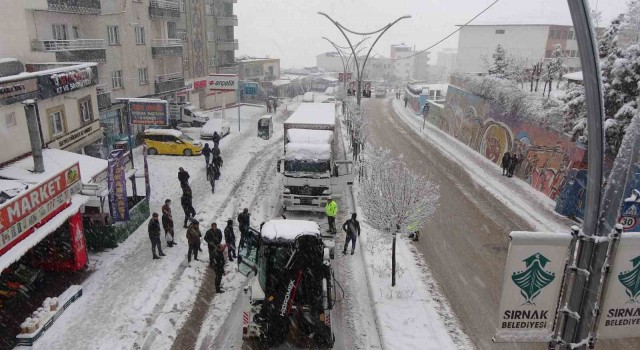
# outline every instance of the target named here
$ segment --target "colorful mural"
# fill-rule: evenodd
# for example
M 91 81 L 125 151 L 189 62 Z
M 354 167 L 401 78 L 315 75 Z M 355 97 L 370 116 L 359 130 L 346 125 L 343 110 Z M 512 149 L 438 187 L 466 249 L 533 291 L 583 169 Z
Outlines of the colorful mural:
M 582 145 L 572 142 L 568 136 L 557 131 L 548 129 L 541 125 L 524 120 L 514 113 L 503 110 L 499 105 L 450 85 L 448 89 L 446 104 L 442 111 L 429 120 L 441 129 L 469 146 L 496 164 L 500 164 L 502 156 L 506 151 L 517 154 L 520 160 L 514 174 L 528 183 L 533 187 L 556 201 L 556 211 L 570 217 L 582 217 L 585 199 L 586 171 L 586 148 Z

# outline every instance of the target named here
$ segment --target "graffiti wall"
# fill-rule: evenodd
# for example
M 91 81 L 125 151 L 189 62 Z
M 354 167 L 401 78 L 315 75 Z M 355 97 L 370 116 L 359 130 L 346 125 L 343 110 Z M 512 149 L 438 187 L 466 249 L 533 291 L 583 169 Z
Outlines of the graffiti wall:
M 586 184 L 586 148 L 582 145 L 571 142 L 569 136 L 523 119 L 514 113 L 503 110 L 499 105 L 450 85 L 448 89 L 445 107 L 441 113 L 434 113 L 434 117 L 429 119 L 438 127 L 475 150 L 496 164 L 500 165 L 503 154 L 507 152 L 515 153 L 519 160 L 513 175 L 520 178 L 533 187 L 556 201 L 556 211 L 566 216 L 582 218 L 586 196 L 584 189 Z
M 422 108 L 427 100 L 427 95 L 422 94 L 421 90 L 419 91 L 412 89 L 408 86 L 405 89 L 404 96 L 407 100 L 408 106 L 417 114 L 421 114 Z

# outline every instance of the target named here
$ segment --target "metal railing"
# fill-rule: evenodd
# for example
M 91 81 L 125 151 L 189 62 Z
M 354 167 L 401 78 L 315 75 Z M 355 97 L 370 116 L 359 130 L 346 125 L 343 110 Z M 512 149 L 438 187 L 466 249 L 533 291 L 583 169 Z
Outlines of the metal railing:
M 102 83 L 104 84 L 99 84 L 95 85 L 98 94 L 99 93 L 103 93 L 110 92 L 110 84 Z
M 220 50 L 238 50 L 239 48 L 238 40 L 236 39 L 232 40 L 221 38 L 217 38 L 216 42 L 217 42 L 219 51 Z
M 158 75 L 155 77 L 155 81 L 158 82 L 164 82 L 174 80 L 178 80 L 183 79 L 183 75 L 181 72 L 177 72 L 175 73 L 170 73 L 162 75 Z
M 180 9 L 179 3 L 175 1 L 161 0 L 151 0 L 150 3 L 150 7 L 152 7 L 164 9 L 175 10 L 179 11 Z
M 238 26 L 238 20 L 237 15 L 230 16 L 228 15 L 220 15 L 218 16 L 217 17 L 217 25 L 220 26 Z
M 49 10 L 54 11 L 74 13 L 88 14 L 92 14 L 96 15 L 101 13 L 101 7 L 100 0 L 47 0 L 48 8 Z
M 106 45 L 104 39 L 78 39 L 74 40 L 33 40 L 31 46 L 33 51 L 62 51 L 75 50 L 98 49 L 105 49 Z
M 152 46 L 157 47 L 167 47 L 178 46 L 182 46 L 182 40 L 180 39 L 176 39 L 172 38 L 170 39 L 153 39 L 152 42 Z

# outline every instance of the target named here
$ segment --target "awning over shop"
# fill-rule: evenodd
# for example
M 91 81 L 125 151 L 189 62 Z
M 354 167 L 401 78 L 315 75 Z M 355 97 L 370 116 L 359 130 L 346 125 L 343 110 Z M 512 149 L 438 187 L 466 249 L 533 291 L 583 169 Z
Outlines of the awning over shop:
M 30 184 L 40 183 L 50 177 L 51 175 L 59 172 L 78 162 L 80 166 L 81 179 L 83 184 L 91 183 L 94 178 L 106 171 L 108 164 L 107 160 L 84 155 L 57 149 L 43 149 L 43 153 L 45 173 L 33 173 L 34 163 L 32 157 L 27 157 L 0 169 L 0 178 L 10 179 Z
M 89 198 L 89 197 L 77 194 L 71 198 L 71 205 L 63 210 L 45 224 L 38 228 L 32 233 L 13 247 L 8 251 L 2 255 L 0 255 L 0 272 L 18 260 L 32 248 L 63 224 L 68 218 L 77 213 L 81 206 L 85 204 Z

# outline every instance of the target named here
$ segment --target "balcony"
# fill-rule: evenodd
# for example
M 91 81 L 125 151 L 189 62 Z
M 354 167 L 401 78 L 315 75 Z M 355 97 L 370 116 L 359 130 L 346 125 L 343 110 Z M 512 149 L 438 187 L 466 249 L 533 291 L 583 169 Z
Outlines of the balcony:
M 175 57 L 180 57 L 183 55 L 182 40 L 180 39 L 154 39 L 152 42 L 152 58 Z
M 178 90 L 184 87 L 184 77 L 182 73 L 178 72 L 177 73 L 173 73 L 162 75 L 156 76 L 155 81 L 155 90 L 156 94 L 160 93 L 173 91 Z
M 97 15 L 101 13 L 101 7 L 100 0 L 47 0 L 48 10 L 52 11 L 82 14 L 88 14 Z
M 221 15 L 223 16 L 217 16 L 217 25 L 220 26 L 238 26 L 238 20 L 237 15 L 227 16 Z
M 180 8 L 179 3 L 175 1 L 159 0 L 151 0 L 149 7 L 149 15 L 151 19 L 180 19 Z
M 112 105 L 111 100 L 111 91 L 108 91 L 108 84 L 98 84 L 100 85 L 96 85 L 97 97 L 98 106 L 98 110 L 101 111 L 110 109 Z
M 78 39 L 76 40 L 33 40 L 31 44 L 32 51 L 45 52 L 55 52 L 56 62 L 91 62 L 106 63 L 106 49 L 105 40 L 101 39 Z
M 218 38 L 217 41 L 217 47 L 219 51 L 231 51 L 238 50 L 239 48 L 238 40 L 237 39 L 233 40 Z

